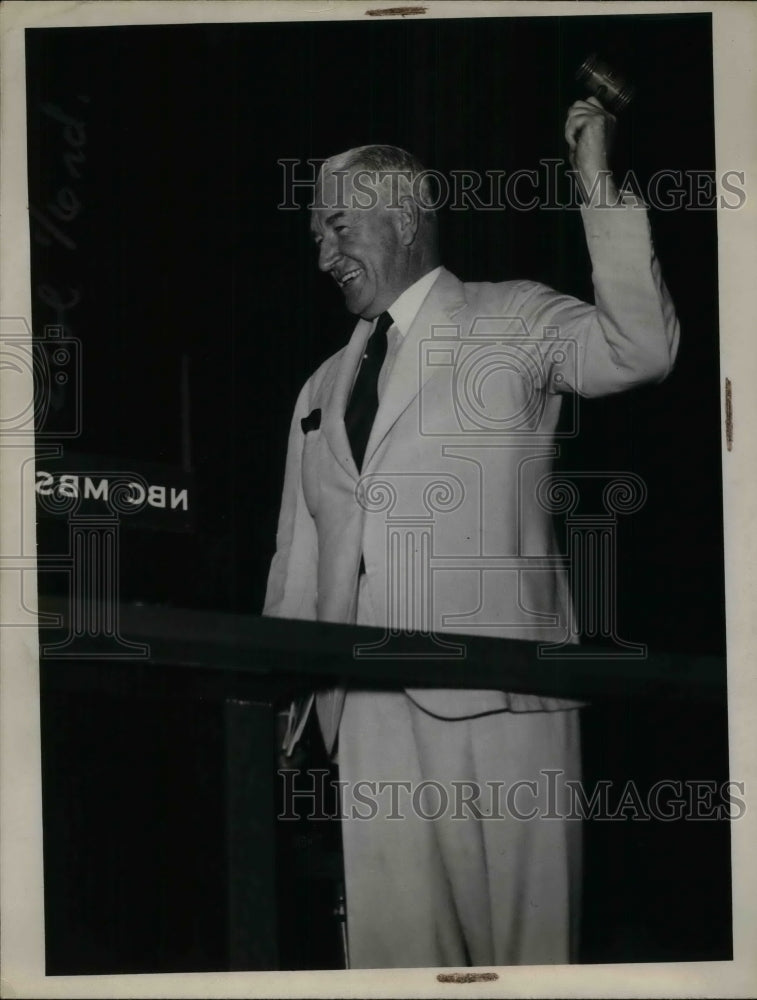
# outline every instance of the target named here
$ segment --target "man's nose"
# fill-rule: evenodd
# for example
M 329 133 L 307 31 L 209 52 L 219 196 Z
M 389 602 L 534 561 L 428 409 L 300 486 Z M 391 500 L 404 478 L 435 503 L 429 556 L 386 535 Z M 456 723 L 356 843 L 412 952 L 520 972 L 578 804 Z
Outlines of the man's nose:
M 328 271 L 332 269 L 339 256 L 335 238 L 329 235 L 324 235 L 319 245 L 318 266 L 323 271 Z

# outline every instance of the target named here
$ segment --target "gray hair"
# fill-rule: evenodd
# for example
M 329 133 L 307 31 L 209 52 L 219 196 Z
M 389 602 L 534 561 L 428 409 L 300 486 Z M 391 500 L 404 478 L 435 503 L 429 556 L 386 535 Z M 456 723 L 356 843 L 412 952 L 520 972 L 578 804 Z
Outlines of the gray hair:
M 406 185 L 407 192 L 413 195 L 418 204 L 425 212 L 432 213 L 434 201 L 429 182 L 429 172 L 414 155 L 398 147 L 391 145 L 372 144 L 353 148 L 328 159 L 323 167 L 351 170 L 361 168 L 377 175 L 398 176 Z

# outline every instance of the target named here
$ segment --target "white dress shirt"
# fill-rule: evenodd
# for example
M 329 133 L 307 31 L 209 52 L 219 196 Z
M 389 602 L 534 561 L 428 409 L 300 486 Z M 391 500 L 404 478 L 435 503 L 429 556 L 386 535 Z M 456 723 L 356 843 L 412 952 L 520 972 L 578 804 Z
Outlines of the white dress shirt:
M 379 377 L 377 386 L 378 398 L 382 399 L 383 393 L 398 352 L 419 311 L 422 304 L 441 272 L 441 265 L 424 275 L 402 293 L 388 309 L 393 321 L 387 332 L 388 345 L 387 352 Z M 378 317 L 374 323 L 374 331 Z

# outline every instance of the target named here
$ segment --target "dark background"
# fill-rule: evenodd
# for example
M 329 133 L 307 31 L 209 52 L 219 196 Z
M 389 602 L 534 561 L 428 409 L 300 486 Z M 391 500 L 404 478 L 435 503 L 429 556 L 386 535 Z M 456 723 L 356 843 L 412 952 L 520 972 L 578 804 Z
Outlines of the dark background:
M 32 222 L 33 327 L 37 337 L 53 322 L 81 342 L 81 375 L 54 396 L 50 419 L 64 425 L 78 391 L 84 408 L 81 435 L 66 445 L 66 456 L 102 456 L 106 465 L 152 462 L 168 471 L 189 466 L 195 475 L 190 524 L 169 531 L 123 518 L 119 583 L 124 601 L 258 615 L 273 549 L 290 416 L 298 390 L 317 365 L 344 343 L 353 325 L 332 282 L 318 273 L 305 211 L 282 212 L 284 158 L 321 158 L 356 145 L 386 141 L 409 149 L 438 171 L 538 168 L 539 159 L 564 157 L 563 125 L 568 106 L 581 95 L 574 71 L 592 50 L 617 63 L 638 86 L 637 98 L 621 119 L 615 159 L 619 177 L 631 166 L 642 185 L 657 170 L 714 170 L 711 28 L 709 15 L 579 17 L 47 29 L 27 31 L 29 191 L 31 210 L 48 214 L 62 187 L 75 195 L 57 239 Z M 630 470 L 645 479 L 649 495 L 645 507 L 619 523 L 619 635 L 659 650 L 693 654 L 725 654 L 715 211 L 650 211 L 658 254 L 682 324 L 678 364 L 665 384 L 580 404 L 580 437 L 561 443 L 560 465 L 567 470 Z M 728 836 L 723 824 L 687 824 L 685 844 L 672 825 L 610 833 L 588 828 L 586 914 L 591 928 L 587 961 L 726 957 L 730 933 Z M 591 297 L 590 267 L 578 211 L 443 212 L 443 262 L 463 280 L 535 279 L 584 298 Z M 584 732 L 586 779 L 724 778 L 728 773 L 725 711 L 620 704 L 587 711 Z M 38 533 L 40 555 L 67 549 L 67 519 L 42 518 Z M 151 968 L 214 968 L 212 957 L 194 959 L 181 955 Z M 65 593 L 66 575 L 42 572 L 40 591 Z M 62 113 L 81 144 L 72 176 Z M 178 713 L 172 723 L 181 739 L 197 724 Z M 51 286 L 64 301 L 79 300 L 62 313 L 49 306 Z M 207 814 L 196 816 L 200 836 L 214 807 L 210 791 Z M 188 405 L 182 414 L 182 367 L 188 374 Z
M 656 169 L 714 169 L 710 25 L 707 15 L 683 17 L 556 18 L 38 30 L 28 32 L 30 202 L 42 211 L 63 185 L 73 189 L 82 208 L 64 228 L 77 247 L 32 245 L 35 332 L 58 318 L 40 296 L 40 284 L 53 285 L 65 301 L 74 287 L 81 298 L 63 317 L 69 333 L 82 341 L 83 430 L 69 451 L 178 466 L 182 461 L 181 368 L 184 355 L 189 368 L 191 461 L 199 477 L 190 501 L 197 527 L 189 536 L 131 529 L 121 575 L 122 597 L 155 603 L 259 613 L 274 542 L 289 422 L 296 394 L 308 375 L 348 338 L 352 323 L 332 282 L 317 271 L 305 211 L 281 212 L 284 173 L 277 159 L 321 157 L 364 142 L 388 142 L 412 149 L 429 166 L 440 171 L 537 168 L 540 158 L 564 156 L 563 125 L 568 105 L 581 94 L 572 77 L 587 53 L 598 50 L 625 68 L 640 91 L 618 130 L 617 173 L 631 166 L 643 186 Z M 718 651 L 724 647 L 715 212 L 651 211 L 657 248 L 682 324 L 678 365 L 665 385 L 581 405 L 579 439 L 562 443 L 563 467 L 635 471 L 648 483 L 646 508 L 620 522 L 619 618 L 623 637 L 659 648 Z M 534 279 L 582 297 L 591 296 L 590 270 L 577 211 L 446 212 L 442 221 L 445 264 L 463 280 Z M 51 103 L 84 125 L 86 140 L 80 180 L 66 174 L 64 128 L 40 108 Z M 62 524 L 44 527 L 40 543 L 54 552 L 66 540 Z

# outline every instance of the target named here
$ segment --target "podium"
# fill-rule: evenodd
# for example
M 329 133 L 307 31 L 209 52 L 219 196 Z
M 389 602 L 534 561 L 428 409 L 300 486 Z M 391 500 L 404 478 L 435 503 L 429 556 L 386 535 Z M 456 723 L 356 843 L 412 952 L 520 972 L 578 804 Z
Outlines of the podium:
M 670 706 L 671 713 L 725 714 L 725 659 L 650 652 L 644 660 L 603 656 L 596 646 L 583 657 L 543 657 L 537 643 L 445 634 L 443 647 L 429 638 L 397 633 L 388 639 L 380 629 L 121 604 L 118 631 L 132 654 L 107 658 L 85 634 L 66 641 L 75 612 L 62 602 L 41 598 L 41 611 L 60 616 L 60 629 L 42 629 L 40 658 L 47 974 L 257 970 L 293 967 L 285 913 L 304 902 L 286 897 L 281 881 L 288 863 L 277 815 L 276 714 L 294 694 L 336 684 L 398 688 L 427 686 L 485 688 L 585 699 L 593 704 Z M 311 903 L 330 913 L 324 883 L 313 884 Z M 457 642 L 465 655 L 451 655 Z M 382 648 L 383 655 L 361 655 Z

